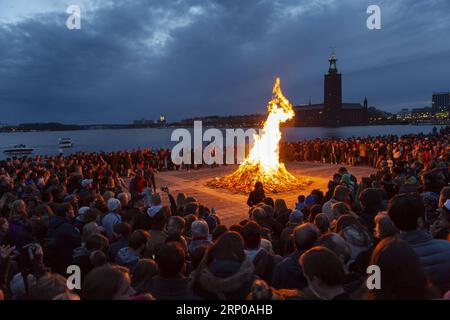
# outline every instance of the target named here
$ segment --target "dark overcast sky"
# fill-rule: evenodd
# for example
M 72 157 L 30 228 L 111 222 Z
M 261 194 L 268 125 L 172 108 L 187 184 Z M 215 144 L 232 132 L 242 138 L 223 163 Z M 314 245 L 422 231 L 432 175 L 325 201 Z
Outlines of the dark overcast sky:
M 330 47 L 335 45 L 339 68 L 343 75 L 343 97 L 346 102 L 362 102 L 366 95 L 370 104 L 387 111 L 396 111 L 403 107 L 413 107 L 430 105 L 432 91 L 450 91 L 450 0 L 388 0 L 384 1 L 342 0 L 181 0 L 177 1 L 123 0 L 0 0 L 0 94 L 1 122 L 13 123 L 37 121 L 58 121 L 66 123 L 126 123 L 139 118 L 156 119 L 162 113 L 171 121 L 198 115 L 222 115 L 264 112 L 275 76 L 280 75 L 283 91 L 293 104 L 318 103 L 323 99 L 323 74 L 327 71 Z M 82 9 L 82 29 L 69 31 L 65 26 L 68 4 L 79 4 Z M 381 7 L 382 30 L 367 30 L 367 6 L 374 3 Z

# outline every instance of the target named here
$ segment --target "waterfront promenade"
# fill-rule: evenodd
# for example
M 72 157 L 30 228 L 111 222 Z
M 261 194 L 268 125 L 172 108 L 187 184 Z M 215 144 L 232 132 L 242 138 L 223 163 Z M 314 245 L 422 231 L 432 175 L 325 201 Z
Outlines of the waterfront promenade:
M 210 208 L 214 207 L 223 224 L 228 225 L 238 222 L 248 217 L 247 194 L 243 194 L 233 193 L 227 190 L 213 188 L 205 186 L 206 182 L 216 177 L 219 177 L 233 172 L 238 167 L 235 165 L 231 166 L 223 166 L 212 169 L 208 168 L 186 171 L 169 171 L 161 172 L 156 175 L 156 183 L 158 187 L 167 185 L 174 196 L 179 192 L 183 192 L 190 196 L 194 196 L 199 202 Z M 271 194 L 267 195 L 275 198 L 281 198 L 285 200 L 289 208 L 294 208 L 297 200 L 297 196 L 301 194 L 308 195 L 312 189 L 319 189 L 325 192 L 327 189 L 327 185 L 333 174 L 338 171 L 341 165 L 336 165 L 308 162 L 292 162 L 285 165 L 291 173 L 310 179 L 313 182 L 302 190 Z M 358 166 L 347 166 L 350 172 L 358 178 L 364 177 L 376 172 L 375 168 Z M 163 203 L 169 204 L 167 196 L 163 194 Z

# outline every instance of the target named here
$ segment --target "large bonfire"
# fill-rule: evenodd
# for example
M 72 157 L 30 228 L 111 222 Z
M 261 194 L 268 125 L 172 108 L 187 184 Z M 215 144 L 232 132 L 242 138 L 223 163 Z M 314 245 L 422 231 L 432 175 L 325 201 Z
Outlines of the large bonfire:
M 252 190 L 255 183 L 259 181 L 263 184 L 265 192 L 270 193 L 281 192 L 300 188 L 312 182 L 305 178 L 300 178 L 293 175 L 286 170 L 284 163 L 279 163 L 279 144 L 281 137 L 280 124 L 294 117 L 294 111 L 290 102 L 282 93 L 280 86 L 280 79 L 277 78 L 274 86 L 272 99 L 268 104 L 268 109 L 269 113 L 260 134 L 254 136 L 254 144 L 249 153 L 247 158 L 242 162 L 237 170 L 231 174 L 220 178 L 216 178 L 208 183 L 209 186 L 228 189 L 237 192 L 248 192 Z

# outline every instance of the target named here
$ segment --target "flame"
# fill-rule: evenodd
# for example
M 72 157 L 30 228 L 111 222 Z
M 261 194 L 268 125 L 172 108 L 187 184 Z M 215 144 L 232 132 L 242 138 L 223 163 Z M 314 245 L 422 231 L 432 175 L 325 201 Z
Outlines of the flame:
M 283 163 L 279 163 L 279 143 L 282 137 L 280 129 L 280 124 L 288 120 L 293 118 L 295 114 L 292 106 L 288 99 L 283 95 L 280 85 L 280 78 L 277 77 L 273 90 L 272 98 L 268 105 L 268 116 L 259 135 L 254 135 L 254 144 L 247 158 L 243 161 L 235 172 L 222 178 L 218 178 L 208 183 L 209 186 L 225 188 L 235 191 L 250 192 L 257 181 L 262 182 L 266 192 L 279 192 L 301 187 L 311 182 L 307 179 L 303 178 L 298 178 L 287 171 Z

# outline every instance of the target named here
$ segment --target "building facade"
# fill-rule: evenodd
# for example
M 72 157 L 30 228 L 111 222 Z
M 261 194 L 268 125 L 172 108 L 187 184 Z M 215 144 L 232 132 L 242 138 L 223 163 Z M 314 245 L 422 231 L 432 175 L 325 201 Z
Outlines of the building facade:
M 368 104 L 367 97 L 362 104 L 358 103 L 348 103 L 342 102 L 342 75 L 338 72 L 337 65 L 337 59 L 334 53 L 329 57 L 329 68 L 328 72 L 324 77 L 324 100 L 323 104 L 311 104 L 304 106 L 298 106 L 294 107 L 296 113 L 295 122 L 297 126 L 326 126 L 331 127 L 353 125 L 363 125 L 369 123 Z
M 450 92 L 438 92 L 432 94 L 432 111 L 434 114 L 442 112 L 445 112 L 450 110 Z

